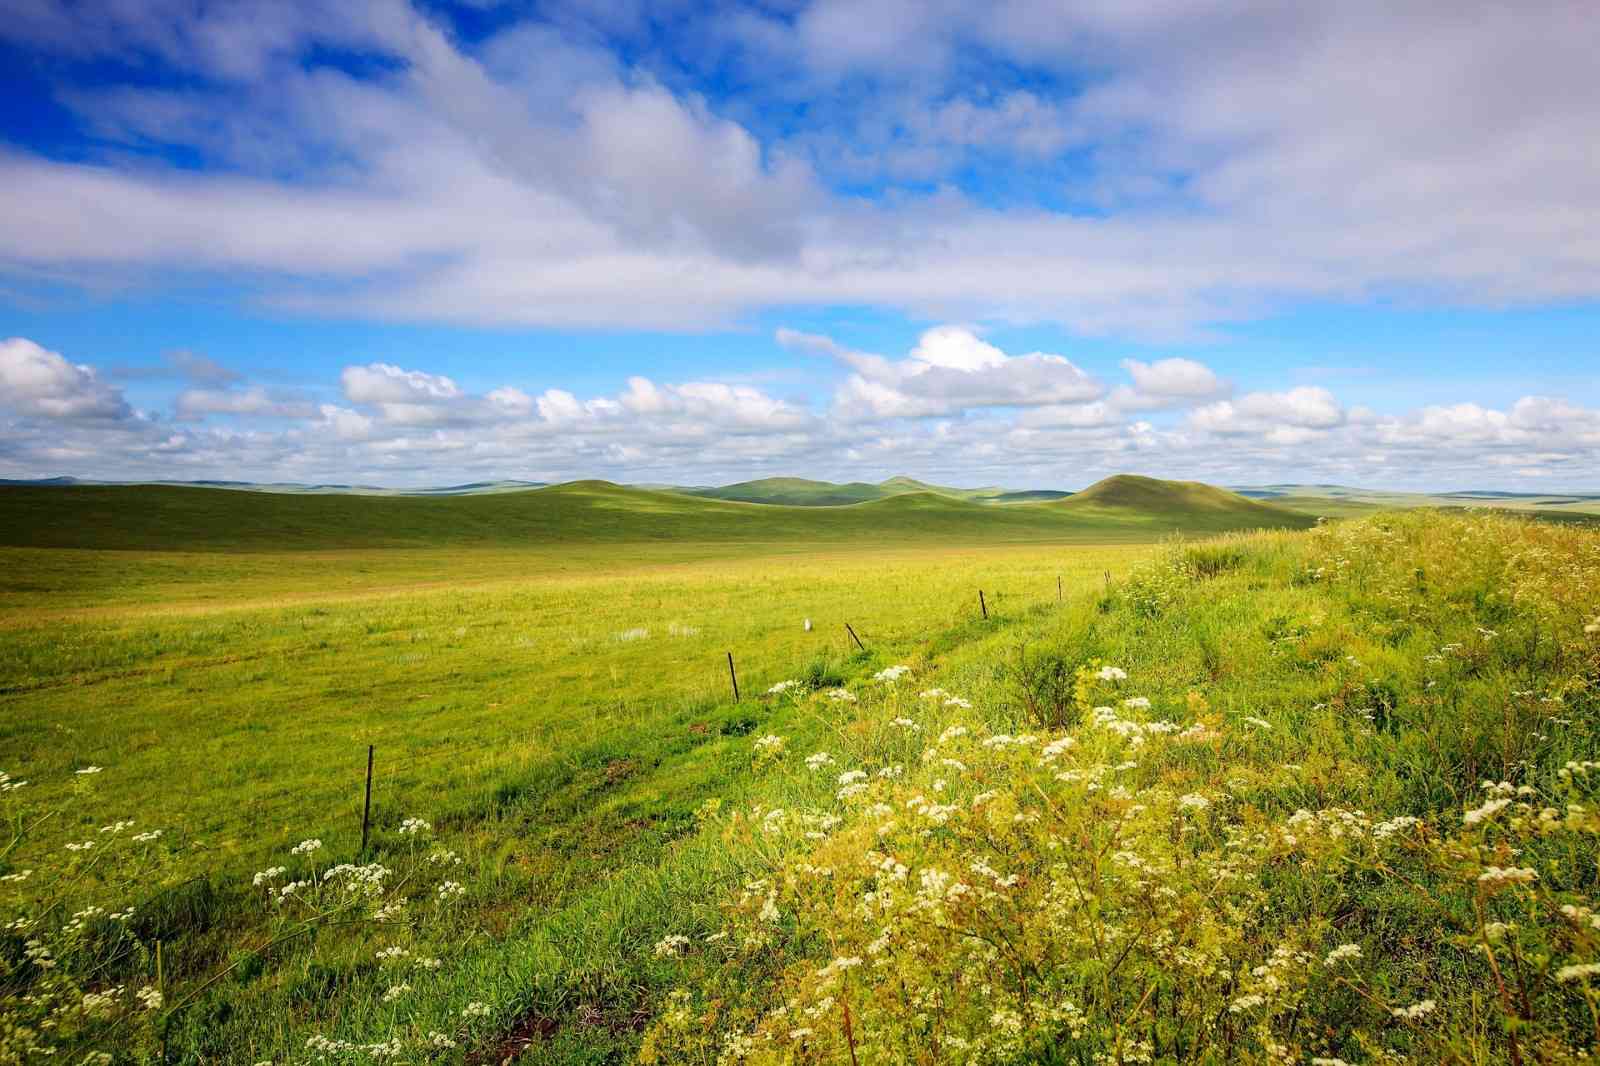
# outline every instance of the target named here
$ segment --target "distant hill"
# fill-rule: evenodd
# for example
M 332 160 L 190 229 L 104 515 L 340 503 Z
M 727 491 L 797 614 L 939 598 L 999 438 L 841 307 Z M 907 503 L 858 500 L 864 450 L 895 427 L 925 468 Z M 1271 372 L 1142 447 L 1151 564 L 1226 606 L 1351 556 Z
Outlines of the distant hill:
M 1084 490 L 1046 506 L 1071 514 L 1154 526 L 1161 525 L 1178 531 L 1215 530 L 1250 528 L 1301 528 L 1314 523 L 1312 517 L 1203 483 L 1161 480 L 1133 475 L 1116 475 L 1102 480 Z
M 1427 507 L 1489 507 L 1536 513 L 1542 517 L 1581 516 L 1600 516 L 1600 493 L 1536 493 L 1470 489 L 1439 493 L 1404 492 L 1327 484 L 1291 484 L 1235 486 L 1236 493 L 1299 511 L 1331 517 L 1346 517 L 1384 509 Z
M 188 550 L 284 551 L 446 546 L 519 546 L 576 543 L 631 543 L 662 540 L 791 544 L 797 547 L 827 542 L 861 544 L 1099 543 L 1148 540 L 1178 532 L 1209 533 L 1233 529 L 1298 528 L 1314 519 L 1246 500 L 1208 486 L 1115 477 L 1082 494 L 1053 501 L 993 505 L 932 491 L 896 493 L 844 507 L 766 505 L 636 489 L 601 481 L 584 481 L 522 491 L 370 496 L 342 494 L 251 492 L 184 486 L 13 486 L 0 488 L 0 545 L 157 551 Z
M 717 487 L 680 489 L 686 494 L 707 498 L 755 503 L 800 506 L 833 506 L 854 504 L 885 497 L 893 492 L 884 486 L 861 482 L 840 484 L 793 477 L 772 477 Z
M 936 485 L 901 475 L 876 484 L 863 482 L 838 483 L 791 477 L 772 477 L 716 487 L 675 487 L 673 491 L 701 497 L 755 503 L 794 506 L 846 506 L 907 493 L 930 493 L 952 498 L 980 502 L 1025 502 L 1060 498 L 1068 493 L 1051 490 L 1031 490 L 1015 492 L 998 487 L 966 489 Z
M 333 483 L 306 484 L 302 483 L 261 483 L 232 480 L 161 480 L 146 482 L 123 482 L 88 480 L 69 477 L 54 477 L 38 479 L 0 479 L 0 486 L 139 486 L 148 485 L 226 489 L 240 491 L 292 494 L 334 494 L 380 496 L 416 496 L 461 495 L 498 492 L 519 491 L 546 486 L 545 482 L 510 480 L 476 482 L 450 486 L 414 488 L 393 488 Z

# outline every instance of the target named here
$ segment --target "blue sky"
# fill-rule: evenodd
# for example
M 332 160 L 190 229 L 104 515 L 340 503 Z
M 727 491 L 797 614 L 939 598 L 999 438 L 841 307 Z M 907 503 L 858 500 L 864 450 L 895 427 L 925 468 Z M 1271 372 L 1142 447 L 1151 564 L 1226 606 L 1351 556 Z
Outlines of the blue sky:
M 1225 482 L 1338 481 L 1386 488 L 1600 489 L 1600 114 L 1590 90 L 1598 23 L 1571 3 L 1289 6 L 1213 0 L 1200 5 L 862 0 L 694 3 L 305 3 L 21 0 L 0 31 L 0 323 L 0 477 L 225 478 L 418 485 L 493 478 L 714 482 L 775 474 L 1077 487 L 1118 470 Z

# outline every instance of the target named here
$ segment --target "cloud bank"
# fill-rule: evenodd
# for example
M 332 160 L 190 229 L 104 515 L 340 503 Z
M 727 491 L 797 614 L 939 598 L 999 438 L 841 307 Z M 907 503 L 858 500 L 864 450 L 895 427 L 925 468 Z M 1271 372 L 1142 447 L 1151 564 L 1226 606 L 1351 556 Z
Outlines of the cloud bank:
M 181 391 L 169 411 L 136 411 L 100 371 L 20 337 L 0 342 L 0 476 L 29 477 L 58 473 L 117 479 L 237 478 L 266 481 L 359 482 L 412 486 L 506 477 L 551 481 L 600 476 L 624 481 L 706 483 L 785 473 L 852 478 L 907 472 L 959 482 L 1074 488 L 1119 471 L 1229 483 L 1341 482 L 1383 487 L 1593 489 L 1600 464 L 1600 412 L 1556 397 L 1524 396 L 1501 410 L 1457 402 L 1384 415 L 1344 403 L 1328 388 L 1305 386 L 1237 394 L 1206 364 L 1183 357 L 1123 364 L 1127 381 L 1097 381 L 1060 354 L 1004 352 L 967 327 L 948 325 L 927 330 L 911 350 L 897 357 L 853 350 L 825 336 L 780 330 L 779 342 L 840 368 L 844 379 L 830 397 L 815 405 L 771 395 L 752 385 L 712 381 L 660 382 L 636 375 L 616 394 L 584 397 L 554 386 L 533 393 L 509 384 L 477 394 L 442 374 L 380 362 L 347 366 L 320 393 L 287 394 L 253 381 Z

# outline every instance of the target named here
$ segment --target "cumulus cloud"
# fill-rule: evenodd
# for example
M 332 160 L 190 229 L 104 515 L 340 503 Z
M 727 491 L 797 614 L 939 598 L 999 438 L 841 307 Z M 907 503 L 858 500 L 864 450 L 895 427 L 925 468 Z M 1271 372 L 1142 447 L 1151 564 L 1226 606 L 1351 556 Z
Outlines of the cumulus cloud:
M 184 420 L 200 419 L 213 414 L 291 418 L 310 418 L 316 413 L 316 405 L 295 396 L 271 392 L 260 385 L 242 389 L 211 389 L 189 388 L 179 393 L 174 402 L 175 417 Z
M 424 484 L 505 477 L 551 480 L 603 476 L 620 480 L 704 483 L 783 473 L 859 478 L 907 471 L 960 483 L 1072 488 L 1111 473 L 1128 471 L 1230 484 L 1276 481 L 1335 481 L 1381 487 L 1600 489 L 1600 412 L 1561 396 L 1525 396 L 1499 409 L 1474 403 L 1441 403 L 1382 413 L 1343 403 L 1329 390 L 1310 386 L 1257 392 L 1138 417 L 1054 362 L 1007 354 L 968 329 L 930 329 L 901 360 L 857 352 L 826 337 L 788 333 L 784 343 L 840 364 L 847 381 L 830 406 L 815 410 L 740 383 L 663 382 L 636 375 L 616 394 L 581 396 L 565 389 L 506 385 L 479 394 L 441 373 L 383 363 L 350 367 L 338 378 L 344 402 L 315 404 L 256 385 L 180 392 L 170 418 L 134 415 L 95 371 L 19 337 L 0 345 L 0 476 L 174 477 Z M 1172 368 L 1143 386 L 1199 394 L 1206 377 L 1188 368 Z M 1016 386 L 1018 362 L 1061 379 L 1024 390 Z M 883 390 L 878 411 L 864 411 L 850 384 Z M 917 380 L 935 374 L 959 375 L 967 396 Z M 1023 403 L 1016 396 L 1049 394 L 1051 389 L 1092 398 Z
M 0 342 L 0 405 L 22 415 L 56 419 L 93 419 L 118 420 L 131 417 L 132 413 L 118 390 L 102 382 L 92 367 L 70 363 L 58 353 L 46 349 L 26 338 L 14 337 Z
M 1222 435 L 1255 433 L 1276 428 L 1285 430 L 1322 431 L 1331 429 L 1343 423 L 1347 414 L 1332 393 L 1321 387 L 1301 386 L 1282 392 L 1251 392 L 1234 401 L 1221 401 L 1198 408 L 1190 416 L 1190 423 L 1197 428 Z
M 566 4 L 545 23 L 506 18 L 500 33 L 473 44 L 407 3 L 282 3 L 69 5 L 27 0 L 0 27 L 0 36 L 50 57 L 117 60 L 105 69 L 183 71 L 184 89 L 95 83 L 60 96 L 103 141 L 65 161 L 11 148 L 0 154 L 0 270 L 89 282 L 148 277 L 161 265 L 238 280 L 278 307 L 439 321 L 699 327 L 775 306 L 869 304 L 939 319 L 1046 319 L 1086 332 L 1170 336 L 1257 315 L 1285 300 L 1359 300 L 1398 289 L 1434 303 L 1496 307 L 1600 297 L 1600 187 L 1590 146 L 1600 137 L 1600 112 L 1588 104 L 1600 21 L 1565 0 L 1539 0 L 1503 10 L 1441 3 L 1126 5 L 1017 0 L 991 5 L 873 0 L 810 0 L 778 18 L 763 4 L 733 2 L 676 19 L 696 47 L 635 47 L 668 25 L 642 16 L 602 17 L 602 5 Z M 339 53 L 373 56 L 377 73 L 356 79 L 318 58 Z M 996 181 L 963 186 L 975 152 L 994 153 Z M 1384 78 L 1351 78 L 1377 55 L 1405 55 Z M 151 163 L 166 149 L 208 165 L 176 169 Z M 732 75 L 742 91 L 734 102 L 706 95 Z M 964 60 L 982 54 L 993 78 Z
M 834 403 L 842 416 L 856 418 L 899 418 L 944 415 L 985 407 L 1027 407 L 1079 403 L 1097 398 L 1104 392 L 1101 384 L 1063 356 L 1040 352 L 1010 356 L 962 326 L 941 326 L 925 331 L 906 359 L 893 360 L 877 355 L 849 350 L 824 337 L 780 329 L 777 335 L 779 343 L 796 350 L 829 356 L 855 371 L 840 388 Z

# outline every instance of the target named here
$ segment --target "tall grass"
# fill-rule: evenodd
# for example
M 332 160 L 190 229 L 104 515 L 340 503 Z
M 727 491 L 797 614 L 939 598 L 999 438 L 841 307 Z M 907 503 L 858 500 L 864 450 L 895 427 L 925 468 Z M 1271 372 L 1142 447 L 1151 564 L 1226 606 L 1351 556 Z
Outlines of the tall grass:
M 60 952 L 76 993 L 115 989 L 135 1041 L 94 1044 L 102 1021 L 84 1027 L 75 1049 L 173 1061 L 559 1061 L 803 1059 L 1113 1062 L 1577 1062 L 1595 1046 L 1596 855 L 1591 793 L 1600 674 L 1600 534 L 1498 517 L 1413 514 L 1171 547 L 1129 572 L 1125 556 L 1009 556 L 1017 584 L 989 580 L 1000 556 L 807 569 L 693 570 L 552 591 L 483 590 L 300 611 L 84 624 L 55 652 L 9 637 L 12 678 L 57 682 L 7 696 L 6 768 L 34 782 L 4 796 L 15 829 L 0 872 L 41 871 L 0 885 L 6 920 L 39 920 L 48 940 L 88 905 L 123 914 L 121 971 L 94 969 L 110 956 Z M 310 864 L 382 863 L 399 883 L 437 847 L 463 861 L 405 882 L 416 924 L 334 919 L 275 943 L 279 923 L 313 915 L 268 904 L 253 875 L 280 864 L 279 889 Z M 317 754 L 354 749 L 376 724 L 419 751 L 397 802 L 381 802 L 372 852 L 353 855 L 359 759 L 350 757 L 338 811 Z M 799 683 L 734 705 L 705 684 L 670 691 L 688 662 L 724 645 L 734 623 L 772 629 L 745 690 Z M 498 712 L 530 684 L 498 662 L 546 611 L 537 697 L 508 732 Z M 804 644 L 798 616 L 826 619 L 876 603 L 864 653 Z M 130 815 L 139 822 L 104 838 L 168 829 L 76 881 L 86 853 L 61 850 Z M 166 714 L 204 755 L 181 780 L 188 797 L 162 795 Z M 37 976 L 14 929 L 0 977 L 13 1003 Z M 257 757 L 297 785 L 274 796 L 232 750 Z M 988 624 L 965 601 L 979 580 L 1007 591 Z M 432 822 L 427 848 L 401 831 L 408 816 Z M 58 908 L 41 888 L 59 872 L 72 884 Z M 455 736 L 512 743 L 461 756 Z M 1065 560 L 1070 594 L 1055 604 L 1053 572 Z M 463 886 L 441 914 L 435 899 L 444 879 Z M 250 645 L 262 658 L 199 665 Z M 136 997 L 153 983 L 165 1001 L 153 1010 Z M 228 802 L 262 791 L 255 816 Z M 303 836 L 323 839 L 323 850 L 291 855 Z

